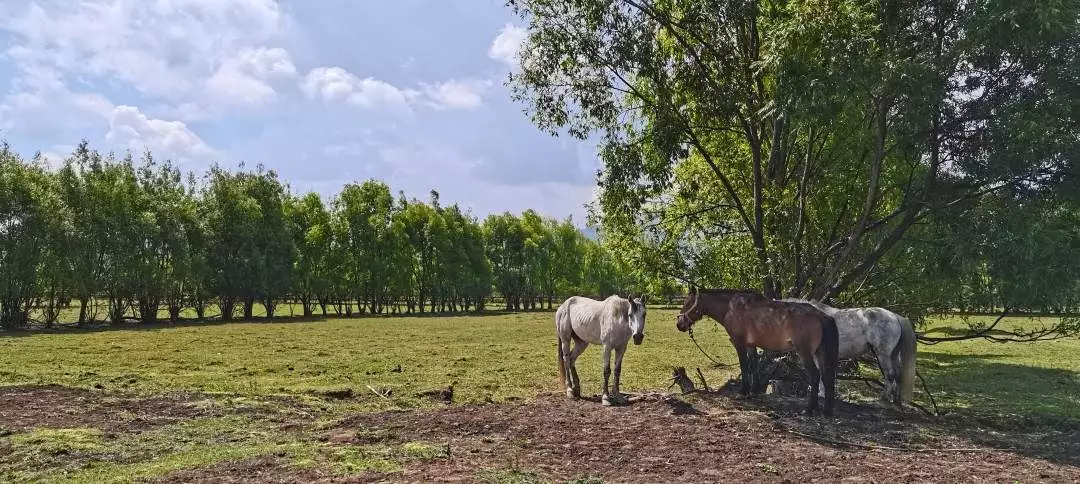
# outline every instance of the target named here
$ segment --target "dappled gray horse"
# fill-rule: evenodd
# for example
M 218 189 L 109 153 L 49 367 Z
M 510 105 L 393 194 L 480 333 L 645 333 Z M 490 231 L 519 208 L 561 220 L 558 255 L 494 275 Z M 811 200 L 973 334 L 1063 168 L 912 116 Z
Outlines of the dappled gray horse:
M 624 298 L 613 295 L 602 301 L 578 296 L 570 297 L 560 305 L 556 312 L 556 325 L 560 379 L 568 397 L 580 399 L 580 384 L 575 365 L 576 360 L 591 343 L 603 345 L 602 353 L 604 382 L 602 404 L 623 403 L 620 387 L 621 364 L 628 342 L 632 337 L 635 345 L 640 345 L 643 341 L 646 311 L 643 298 Z M 614 378 L 613 387 L 609 393 L 609 378 L 611 374 L 610 355 L 615 352 Z
M 916 349 L 916 337 L 913 326 L 908 319 L 893 312 L 879 307 L 853 308 L 835 308 L 820 302 L 794 298 L 782 299 L 788 302 L 801 302 L 811 304 L 835 319 L 839 335 L 839 359 L 855 358 L 872 349 L 885 380 L 882 399 L 898 405 L 912 399 L 915 375 Z M 824 390 L 819 385 L 819 393 Z

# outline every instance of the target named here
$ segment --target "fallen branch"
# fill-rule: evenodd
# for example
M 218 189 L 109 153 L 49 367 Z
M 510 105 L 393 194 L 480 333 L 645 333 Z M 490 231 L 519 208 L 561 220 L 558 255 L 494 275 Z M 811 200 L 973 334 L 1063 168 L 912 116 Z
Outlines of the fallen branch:
M 384 398 L 385 399 L 390 400 L 389 396 L 390 392 L 386 391 L 384 395 L 384 393 L 377 390 L 370 385 L 366 385 L 367 388 L 372 392 L 380 397 Z
M 924 379 L 920 373 L 916 370 L 916 375 L 919 379 L 923 387 L 924 393 L 926 393 L 930 400 L 934 408 L 934 416 L 939 415 L 940 412 L 932 393 L 930 392 Z M 917 407 L 925 412 L 927 410 L 920 408 L 922 407 Z
M 662 401 L 668 399 L 673 398 L 673 394 L 667 393 L 650 392 L 648 393 L 630 393 L 624 394 L 628 403 L 632 403 L 649 399 L 656 399 Z
M 706 380 L 701 371 L 700 368 L 696 368 L 696 371 L 701 381 L 704 391 L 709 392 L 711 391 L 708 385 L 707 384 Z
M 672 378 L 672 383 L 668 388 L 677 384 L 684 395 L 692 393 L 696 390 L 693 382 L 688 376 L 684 367 L 677 367 L 673 369 Z

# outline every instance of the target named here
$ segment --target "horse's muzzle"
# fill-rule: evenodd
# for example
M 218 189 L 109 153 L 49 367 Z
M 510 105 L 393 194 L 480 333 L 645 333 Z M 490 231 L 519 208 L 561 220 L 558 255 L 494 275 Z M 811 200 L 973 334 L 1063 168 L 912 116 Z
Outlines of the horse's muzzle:
M 644 333 L 638 333 L 633 335 L 633 341 L 635 345 L 641 345 L 644 337 Z

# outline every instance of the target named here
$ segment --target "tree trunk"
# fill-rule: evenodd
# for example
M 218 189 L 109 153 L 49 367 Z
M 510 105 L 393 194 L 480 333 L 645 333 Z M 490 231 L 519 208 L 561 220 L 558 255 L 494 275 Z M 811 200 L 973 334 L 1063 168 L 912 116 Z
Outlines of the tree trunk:
M 79 315 L 78 326 L 83 327 L 88 323 L 87 319 L 88 315 L 88 306 L 90 302 L 90 298 L 87 296 L 83 296 L 79 298 L 80 304 L 80 310 Z
M 126 311 L 126 305 L 123 297 L 109 296 L 109 308 L 108 310 L 110 322 L 115 325 L 122 323 L 124 315 Z
M 270 297 L 266 297 L 263 302 L 266 313 L 265 319 L 272 319 L 274 316 L 276 305 L 274 299 Z
M 244 320 L 249 320 L 253 319 L 253 308 L 256 300 L 255 296 L 247 296 L 244 302 L 243 315 Z
M 158 309 L 160 305 L 156 298 L 149 296 L 143 296 L 138 300 L 140 321 L 144 324 L 151 324 L 157 322 L 158 318 L 157 317 Z
M 205 321 L 205 316 L 206 302 L 199 297 L 195 303 L 195 308 L 197 319 L 200 321 Z
M 310 296 L 306 296 L 301 298 L 301 302 L 303 309 L 303 316 L 306 318 L 310 318 L 312 315 L 312 302 Z

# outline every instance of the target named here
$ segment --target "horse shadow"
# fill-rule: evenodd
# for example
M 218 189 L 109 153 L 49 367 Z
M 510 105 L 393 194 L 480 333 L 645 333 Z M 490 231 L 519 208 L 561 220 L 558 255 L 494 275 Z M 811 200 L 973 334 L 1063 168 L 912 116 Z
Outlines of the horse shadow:
M 772 394 L 744 396 L 738 394 L 738 381 L 733 379 L 721 387 L 708 392 L 695 392 L 692 398 L 705 404 L 761 412 L 771 419 L 777 429 L 820 444 L 836 447 L 882 446 L 895 449 L 985 447 L 1080 468 L 1080 372 L 1007 363 L 991 355 L 957 355 L 920 351 L 919 367 L 937 404 L 938 415 L 930 415 L 911 407 L 901 409 L 878 401 L 876 392 L 846 392 L 843 399 L 836 400 L 834 418 L 801 415 L 807 398 Z M 917 382 L 915 399 L 925 403 L 928 399 Z

